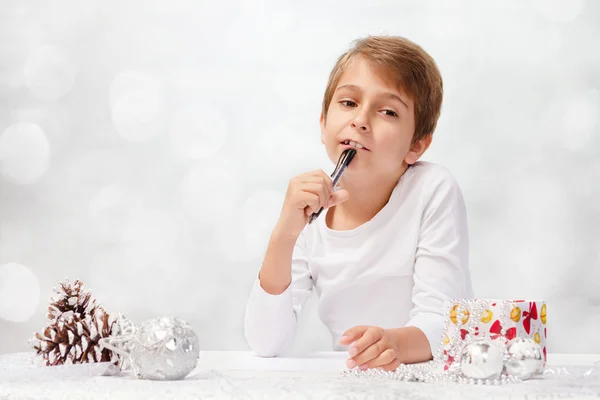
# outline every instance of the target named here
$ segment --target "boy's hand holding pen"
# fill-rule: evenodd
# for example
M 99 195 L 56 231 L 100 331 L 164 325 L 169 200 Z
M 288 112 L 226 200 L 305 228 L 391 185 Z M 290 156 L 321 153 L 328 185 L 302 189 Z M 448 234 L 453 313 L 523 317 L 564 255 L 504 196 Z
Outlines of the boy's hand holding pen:
M 335 186 L 356 152 L 353 148 L 343 152 L 331 177 L 321 170 L 307 172 L 291 179 L 286 194 L 280 217 L 274 231 L 279 235 L 291 238 L 297 238 L 306 225 L 316 219 L 324 209 L 340 204 L 348 199 L 348 192 L 342 189 L 334 191 Z

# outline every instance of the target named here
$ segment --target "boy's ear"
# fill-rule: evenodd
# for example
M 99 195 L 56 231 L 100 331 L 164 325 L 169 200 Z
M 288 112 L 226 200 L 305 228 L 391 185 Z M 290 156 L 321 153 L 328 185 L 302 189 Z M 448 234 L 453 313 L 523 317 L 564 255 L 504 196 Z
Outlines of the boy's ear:
M 325 144 L 325 137 L 324 139 L 325 133 L 325 121 L 323 113 L 321 113 L 320 116 L 320 120 L 321 136 L 321 140 L 322 144 Z
M 410 165 L 415 164 L 418 160 L 428 148 L 432 141 L 432 134 L 428 134 L 418 141 L 412 144 L 405 158 L 405 162 Z

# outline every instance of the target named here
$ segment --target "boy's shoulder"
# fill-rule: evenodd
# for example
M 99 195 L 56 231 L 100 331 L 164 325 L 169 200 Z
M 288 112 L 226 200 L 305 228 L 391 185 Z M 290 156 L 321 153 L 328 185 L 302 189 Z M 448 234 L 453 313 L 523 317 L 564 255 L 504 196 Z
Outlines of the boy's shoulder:
M 442 208 L 455 208 L 460 210 L 464 210 L 464 200 L 462 191 L 453 173 L 446 167 L 442 165 L 425 161 L 419 161 L 410 167 L 411 173 L 408 180 L 409 182 L 405 190 L 411 193 L 412 196 L 420 199 L 420 203 L 424 210 L 430 211 Z M 461 213 L 464 211 L 457 211 Z
M 418 161 L 409 167 L 409 171 L 410 180 L 417 181 L 414 183 L 420 183 L 424 186 L 429 187 L 436 187 L 440 185 L 447 186 L 458 186 L 457 180 L 451 171 L 446 167 L 440 164 L 427 161 Z
M 433 204 L 444 203 L 452 199 L 459 200 L 462 198 L 462 191 L 453 173 L 446 167 L 440 164 L 426 161 L 418 161 L 409 168 L 403 183 L 402 182 L 403 190 L 408 196 L 412 196 L 420 198 L 424 204 L 433 205 Z

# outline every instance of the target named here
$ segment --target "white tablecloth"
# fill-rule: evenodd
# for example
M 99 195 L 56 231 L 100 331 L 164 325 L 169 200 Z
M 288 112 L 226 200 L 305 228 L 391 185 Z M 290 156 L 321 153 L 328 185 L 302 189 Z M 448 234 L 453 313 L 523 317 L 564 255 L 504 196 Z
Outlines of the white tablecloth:
M 31 363 L 32 353 L 0 354 L 0 399 L 56 399 L 73 400 L 96 399 L 327 399 L 335 400 L 348 399 L 507 399 L 600 398 L 600 378 L 597 374 L 584 379 L 583 375 L 596 362 L 600 360 L 600 355 L 549 355 L 549 367 L 560 373 L 552 376 L 547 375 L 520 383 L 495 387 L 470 385 L 410 383 L 387 379 L 342 376 L 347 355 L 342 352 L 328 352 L 311 354 L 303 357 L 266 359 L 255 357 L 249 352 L 202 352 L 197 367 L 185 380 L 167 382 L 139 380 L 129 376 L 102 376 L 107 364 L 89 364 L 54 367 L 38 367 Z

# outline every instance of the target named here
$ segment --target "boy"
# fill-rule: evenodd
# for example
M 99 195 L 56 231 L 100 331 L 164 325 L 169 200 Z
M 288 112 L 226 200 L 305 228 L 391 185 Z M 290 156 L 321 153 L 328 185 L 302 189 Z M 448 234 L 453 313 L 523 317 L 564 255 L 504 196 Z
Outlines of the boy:
M 313 287 L 319 296 L 318 314 L 331 333 L 335 350 L 348 349 L 348 368 L 395 370 L 399 364 L 430 360 L 440 344 L 446 300 L 473 297 L 468 266 L 468 236 L 465 206 L 461 191 L 452 175 L 442 166 L 418 160 L 430 145 L 441 109 L 443 90 L 441 75 L 433 59 L 418 45 L 401 37 L 380 36 L 361 39 L 338 60 L 330 75 L 323 102 L 321 118 L 321 140 L 332 162 L 336 163 L 341 153 L 349 147 L 356 148 L 356 155 L 340 180 L 339 190 L 334 190 L 330 177 L 323 170 L 309 172 L 291 179 L 279 219 L 273 230 L 261 268 L 247 304 L 245 322 L 246 337 L 251 349 L 260 356 L 278 356 L 292 343 L 296 330 L 297 316 Z M 327 209 L 312 224 L 306 225 L 310 215 L 321 207 Z

